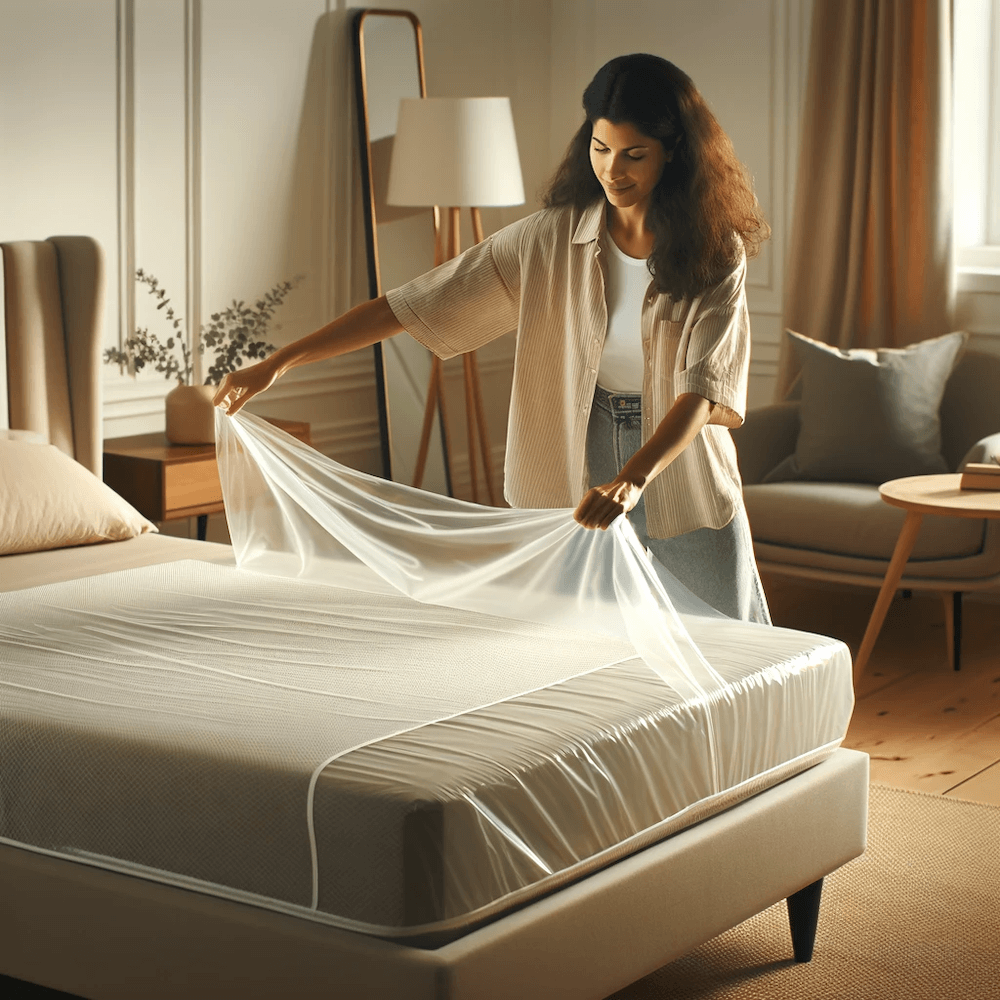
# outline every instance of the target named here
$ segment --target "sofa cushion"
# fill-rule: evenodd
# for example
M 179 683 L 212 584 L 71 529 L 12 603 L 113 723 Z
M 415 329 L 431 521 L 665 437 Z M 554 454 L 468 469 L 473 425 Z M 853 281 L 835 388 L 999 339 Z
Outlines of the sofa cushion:
M 811 480 L 877 484 L 905 476 L 945 472 L 949 470 L 942 455 L 939 410 L 946 383 L 964 344 L 965 333 L 952 333 L 902 349 L 842 350 L 787 330 L 788 349 L 793 350 L 801 367 L 800 391 L 800 427 L 794 453 L 776 466 L 762 481 Z
M 906 512 L 882 501 L 875 485 L 845 483 L 779 482 L 744 486 L 744 498 L 754 540 L 758 543 L 868 559 L 890 560 Z M 984 521 L 928 515 L 924 518 L 910 561 L 954 559 L 973 556 L 982 550 L 984 539 Z

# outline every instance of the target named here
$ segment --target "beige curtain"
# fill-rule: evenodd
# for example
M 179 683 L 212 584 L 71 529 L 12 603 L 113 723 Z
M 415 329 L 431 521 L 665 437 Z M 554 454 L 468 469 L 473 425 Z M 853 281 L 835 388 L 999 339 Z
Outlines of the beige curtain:
M 951 330 L 954 298 L 951 173 L 951 0 L 815 0 L 795 204 L 786 275 L 784 326 L 821 341 L 844 347 L 902 346 Z M 782 398 L 797 372 L 783 344 L 777 391 Z

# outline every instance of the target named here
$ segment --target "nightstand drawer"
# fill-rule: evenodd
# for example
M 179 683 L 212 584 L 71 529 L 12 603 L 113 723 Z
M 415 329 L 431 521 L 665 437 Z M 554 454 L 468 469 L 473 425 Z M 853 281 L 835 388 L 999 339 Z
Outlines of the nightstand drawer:
M 168 519 L 178 511 L 196 507 L 222 503 L 222 490 L 217 465 L 213 456 L 200 461 L 195 461 L 166 465 L 163 470 L 165 519 Z
M 104 449 L 104 481 L 151 521 L 167 521 L 191 517 L 199 518 L 199 538 L 203 538 L 207 515 L 223 511 L 223 500 L 214 445 L 171 445 L 162 432 L 107 440 Z M 270 422 L 306 443 L 310 444 L 310 426 L 307 422 L 268 418 Z

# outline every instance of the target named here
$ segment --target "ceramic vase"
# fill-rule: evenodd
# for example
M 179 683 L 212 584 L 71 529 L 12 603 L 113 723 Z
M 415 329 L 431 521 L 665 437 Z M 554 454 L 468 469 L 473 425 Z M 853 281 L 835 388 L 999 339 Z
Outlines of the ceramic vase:
M 212 402 L 218 387 L 211 385 L 178 385 L 165 397 L 166 427 L 166 436 L 169 442 L 180 445 L 211 444 L 215 442 L 215 408 Z

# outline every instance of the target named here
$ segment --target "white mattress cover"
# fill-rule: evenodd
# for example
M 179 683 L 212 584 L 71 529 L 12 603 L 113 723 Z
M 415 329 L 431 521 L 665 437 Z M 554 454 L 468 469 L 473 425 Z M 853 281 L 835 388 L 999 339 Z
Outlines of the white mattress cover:
M 623 664 L 359 750 L 329 766 L 317 782 L 315 816 L 320 855 L 320 918 L 366 932 L 431 940 L 457 932 L 720 809 L 821 759 L 841 741 L 851 711 L 850 660 L 846 648 L 835 640 L 779 629 L 762 629 L 760 645 L 733 644 L 724 622 L 685 620 L 701 650 L 740 697 L 724 699 L 733 723 L 728 733 L 765 733 L 764 740 L 731 739 L 723 746 L 724 792 L 706 796 L 708 770 L 700 749 L 698 712 L 691 706 L 670 706 L 663 683 L 640 663 Z M 92 547 L 102 569 L 187 556 L 197 550 L 226 563 L 226 548 L 146 536 L 148 540 Z M 232 852 L 214 849 L 211 834 L 188 846 L 198 857 L 204 890 L 246 898 L 254 879 L 233 868 Z M 50 553 L 0 559 L 2 589 L 12 589 L 11 581 L 47 582 L 95 563 L 65 549 L 61 560 Z M 94 788 L 68 783 L 59 797 L 59 807 L 87 825 L 87 804 L 94 805 Z M 254 781 L 265 786 L 269 767 L 262 761 Z M 214 880 L 245 887 L 232 893 L 213 885 Z M 100 796 L 103 806 L 114 809 L 117 795 Z M 163 805 L 147 821 L 164 822 Z M 144 874 L 170 881 L 171 875 L 145 870 Z M 179 817 L 184 813 L 182 794 L 174 804 Z M 134 746 L 122 760 L 142 758 Z

